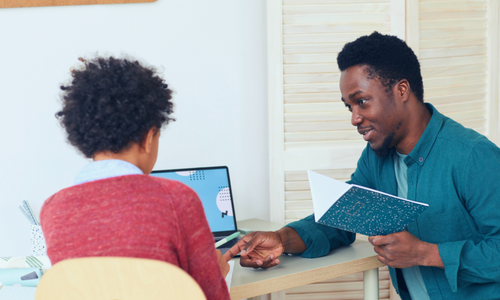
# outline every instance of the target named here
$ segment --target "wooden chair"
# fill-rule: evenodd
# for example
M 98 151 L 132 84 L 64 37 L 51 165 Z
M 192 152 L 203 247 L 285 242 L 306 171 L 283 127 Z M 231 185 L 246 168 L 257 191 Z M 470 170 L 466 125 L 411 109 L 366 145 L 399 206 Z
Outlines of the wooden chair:
M 146 259 L 118 257 L 89 257 L 65 260 L 56 264 L 46 273 L 42 277 L 36 292 L 35 300 L 129 300 L 162 299 L 206 299 L 197 282 L 184 271 L 176 266 L 161 261 Z

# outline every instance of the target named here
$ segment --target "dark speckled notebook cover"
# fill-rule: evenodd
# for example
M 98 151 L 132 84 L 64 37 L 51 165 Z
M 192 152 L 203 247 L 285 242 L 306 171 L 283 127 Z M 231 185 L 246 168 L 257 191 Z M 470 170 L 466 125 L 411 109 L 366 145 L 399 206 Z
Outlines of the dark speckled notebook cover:
M 386 235 L 404 230 L 408 225 L 413 220 L 429 206 L 426 204 L 408 200 L 363 187 L 341 183 L 350 187 L 336 202 L 330 194 L 329 199 L 330 203 L 335 202 L 323 215 L 316 220 L 318 223 L 345 230 L 370 236 L 377 235 Z M 332 180 L 337 184 L 340 182 L 328 177 L 328 181 Z M 311 189 L 314 196 L 313 185 L 311 185 Z

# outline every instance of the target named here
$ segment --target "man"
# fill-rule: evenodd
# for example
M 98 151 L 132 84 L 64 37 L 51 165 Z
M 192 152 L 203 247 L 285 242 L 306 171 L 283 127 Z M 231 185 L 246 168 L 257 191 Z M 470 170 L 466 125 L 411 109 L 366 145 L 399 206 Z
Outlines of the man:
M 483 136 L 440 114 L 432 105 L 424 103 L 422 79 L 418 59 L 410 48 L 398 38 L 375 32 L 347 44 L 339 54 L 337 60 L 341 72 L 340 85 L 342 100 L 352 114 L 352 124 L 368 143 L 349 182 L 428 204 L 429 208 L 408 226 L 407 230 L 385 236 L 373 236 L 369 238 L 380 261 L 388 265 L 394 286 L 403 299 L 500 299 L 500 206 L 500 149 Z M 230 250 L 228 255 L 235 255 L 241 250 L 241 266 L 269 268 L 279 264 L 278 256 L 285 252 L 300 254 L 304 257 L 318 257 L 343 244 L 350 244 L 356 238 L 353 234 L 315 223 L 312 215 L 302 220 L 292 223 L 276 232 L 257 232 L 246 236 Z

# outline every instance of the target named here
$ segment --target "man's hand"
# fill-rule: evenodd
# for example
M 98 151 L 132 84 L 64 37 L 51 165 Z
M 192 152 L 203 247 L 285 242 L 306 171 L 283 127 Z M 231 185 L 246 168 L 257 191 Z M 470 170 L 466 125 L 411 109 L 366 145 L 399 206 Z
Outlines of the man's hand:
M 219 266 L 221 270 L 222 274 L 224 278 L 226 277 L 230 269 L 230 267 L 228 263 L 229 259 L 222 255 L 220 250 L 216 250 L 217 258 Z
M 279 233 L 275 232 L 253 232 L 243 237 L 243 238 L 235 245 L 225 253 L 226 259 L 230 259 L 241 252 L 240 265 L 244 267 L 263 268 L 269 268 L 278 265 L 280 261 L 277 259 L 284 251 L 284 244 Z
M 432 266 L 444 268 L 443 263 L 439 254 L 438 245 L 425 242 L 422 241 L 407 231 L 402 231 L 396 233 L 384 236 L 375 236 L 369 237 L 369 242 L 374 246 L 374 250 L 378 255 L 378 259 L 384 264 L 394 268 L 406 268 L 414 266 Z

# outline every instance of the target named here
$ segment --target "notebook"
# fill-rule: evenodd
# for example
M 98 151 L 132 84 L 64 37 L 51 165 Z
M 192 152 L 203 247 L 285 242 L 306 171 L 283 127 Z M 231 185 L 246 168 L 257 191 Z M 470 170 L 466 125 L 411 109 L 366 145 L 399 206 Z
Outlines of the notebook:
M 238 231 L 237 227 L 232 194 L 228 166 L 217 166 L 215 167 L 205 167 L 184 169 L 162 170 L 158 170 L 152 171 L 150 175 L 153 176 L 179 181 L 192 188 L 198 195 L 203 205 L 205 213 L 207 219 L 214 238 L 214 243 Z M 217 248 L 224 254 L 230 248 L 239 240 L 240 236 Z

